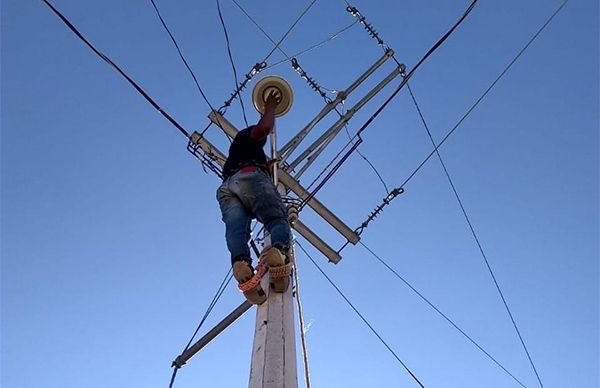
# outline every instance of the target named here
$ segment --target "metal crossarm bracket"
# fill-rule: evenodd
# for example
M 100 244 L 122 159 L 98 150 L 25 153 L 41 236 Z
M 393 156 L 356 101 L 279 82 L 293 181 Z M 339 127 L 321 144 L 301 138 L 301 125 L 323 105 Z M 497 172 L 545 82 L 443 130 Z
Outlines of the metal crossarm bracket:
M 335 137 L 354 115 L 359 110 L 397 76 L 403 73 L 405 69 L 404 65 L 398 66 L 380 82 L 365 96 L 351 108 L 328 130 L 324 133 L 314 142 L 299 156 L 289 164 L 289 170 L 293 169 L 299 165 L 303 160 L 307 161 L 294 177 L 299 178 L 320 154 L 323 150 Z
M 336 99 L 331 102 L 327 103 L 325 107 L 318 113 L 316 117 L 309 122 L 303 129 L 278 151 L 282 162 L 286 160 L 295 149 L 299 146 L 301 142 L 316 125 L 329 113 L 336 108 L 337 105 L 341 103 L 363 82 L 390 58 L 394 55 L 394 51 L 392 49 L 388 49 L 373 65 L 362 74 L 346 89 L 337 93 Z

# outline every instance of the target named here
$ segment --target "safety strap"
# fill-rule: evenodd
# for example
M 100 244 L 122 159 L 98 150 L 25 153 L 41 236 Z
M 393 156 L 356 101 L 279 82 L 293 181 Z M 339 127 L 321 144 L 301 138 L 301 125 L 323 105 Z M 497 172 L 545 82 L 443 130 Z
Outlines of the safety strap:
M 241 292 L 246 292 L 250 291 L 259 285 L 262 278 L 268 269 L 271 280 L 272 279 L 279 279 L 284 278 L 291 275 L 291 272 L 293 267 L 293 263 L 291 262 L 281 266 L 272 267 L 268 267 L 264 254 L 266 250 L 259 256 L 259 262 L 256 268 L 255 273 L 252 278 L 245 282 L 237 285 Z
M 245 282 L 237 285 L 241 292 L 247 292 L 253 289 L 259 285 L 262 278 L 268 269 L 261 254 L 255 273 L 252 278 Z

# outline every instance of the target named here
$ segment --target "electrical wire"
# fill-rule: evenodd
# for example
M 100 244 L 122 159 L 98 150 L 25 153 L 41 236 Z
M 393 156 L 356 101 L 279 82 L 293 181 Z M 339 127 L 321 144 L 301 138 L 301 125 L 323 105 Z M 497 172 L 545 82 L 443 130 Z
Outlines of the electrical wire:
M 209 101 L 206 95 L 200 86 L 199 82 L 196 76 L 189 65 L 182 52 L 176 40 L 168 27 L 159 10 L 154 0 L 150 0 L 151 3 L 157 15 L 160 20 L 162 25 L 168 34 L 176 49 L 180 57 L 194 81 L 201 95 L 205 101 L 212 111 L 216 111 L 215 110 Z
M 449 137 L 462 123 L 486 96 L 491 90 L 508 71 L 534 41 L 567 4 L 570 0 L 564 0 L 528 41 L 525 45 L 476 101 L 472 105 L 454 126 L 436 146 L 435 142 L 431 136 L 434 147 L 433 151 L 429 154 L 409 176 L 398 188 L 403 188 L 416 174 L 435 153 L 440 159 L 465 218 L 478 247 L 483 258 L 489 273 L 499 294 L 531 366 L 541 387 L 544 387 L 541 379 L 514 318 L 489 262 L 472 224 L 470 221 L 462 202 L 445 166 L 438 151 L 441 146 Z M 431 135 L 423 116 L 414 98 L 414 94 L 409 90 L 429 135 Z M 469 9 L 472 9 L 473 3 Z
M 354 145 L 351 138 L 340 150 L 313 180 L 306 188 L 307 191 L 311 189 L 317 182 L 321 177 L 336 161 L 349 146 Z M 301 204 L 301 207 L 311 199 L 313 198 L 316 193 L 311 192 L 307 198 L 303 200 L 303 204 Z M 348 154 L 348 152 L 345 153 Z M 339 161 L 338 164 L 339 166 Z
M 465 19 L 470 13 L 472 11 L 479 0 L 474 0 L 450 29 L 435 43 L 417 63 L 408 74 L 406 74 L 401 82 L 392 93 L 367 121 L 363 124 L 351 139 L 351 140 L 358 139 L 327 175 L 307 197 L 303 202 L 302 208 L 310 199 L 312 199 L 316 194 L 324 185 L 337 171 L 347 159 L 358 147 L 362 142 L 361 134 L 375 119 L 396 96 L 416 71 L 432 53 L 436 51 Z
M 266 67 L 265 69 L 269 69 L 281 64 L 287 62 L 291 61 L 291 58 L 297 58 L 304 54 L 322 46 L 326 43 L 336 38 L 344 32 L 348 30 L 359 22 L 355 21 L 350 24 L 344 27 L 333 34 L 327 38 L 299 52 L 279 61 L 272 64 Z
M 98 56 L 105 62 L 114 68 L 120 75 L 126 79 L 131 86 L 147 100 L 150 104 L 185 136 L 189 139 L 190 135 L 174 118 L 160 107 L 148 94 L 113 61 L 106 55 L 100 51 L 88 41 L 66 17 L 51 4 L 49 0 L 42 0 L 52 11 L 55 15 L 59 17 L 64 24 L 81 40 Z
M 463 215 L 486 266 L 490 275 L 501 298 L 515 330 L 519 338 L 539 383 L 542 388 L 543 386 L 541 379 L 535 366 L 515 320 L 499 284 L 478 236 L 467 212 L 463 202 L 452 179 L 445 163 L 441 155 L 421 110 L 417 103 L 416 99 L 409 85 L 407 84 L 409 92 L 430 140 L 434 148 L 443 170 L 461 210 Z
M 220 0 L 216 0 L 216 2 L 219 18 L 223 29 L 227 47 L 228 55 L 233 72 L 234 78 L 234 83 L 237 89 L 238 79 L 236 67 L 233 58 L 231 50 L 229 37 L 227 28 L 225 24 L 220 5 Z M 247 127 L 248 125 L 248 121 L 246 115 L 245 107 L 244 106 L 243 99 L 240 97 L 239 99 L 244 120 Z
M 385 190 L 387 195 L 391 194 L 390 193 L 388 186 L 382 176 L 378 170 L 370 160 L 364 155 L 363 155 L 357 147 L 356 151 L 359 156 L 369 165 L 380 181 L 384 187 Z M 344 124 L 344 129 L 349 141 L 353 142 L 352 136 L 350 134 L 347 123 Z M 342 101 L 342 105 L 343 107 L 343 103 Z
M 368 321 L 352 303 L 339 288 L 323 270 L 310 255 L 298 241 L 297 244 L 304 253 L 318 270 L 333 287 L 370 330 L 379 340 L 402 366 L 409 374 L 419 385 L 421 388 L 425 388 L 423 384 L 417 377 L 400 358 Z
M 539 29 L 534 34 L 512 60 L 483 93 L 472 105 L 454 126 L 434 148 L 434 149 L 419 165 L 399 187 L 404 187 L 436 152 L 464 121 L 499 81 L 510 69 L 514 64 L 549 24 L 560 12 L 570 0 L 564 0 Z M 514 328 L 517 334 L 531 366 L 541 387 L 543 387 L 543 384 L 533 361 L 504 296 L 483 249 L 478 239 L 475 240 L 484 260 L 487 268 L 505 307 Z M 476 235 L 471 224 L 469 223 L 472 234 Z
M 196 329 L 184 349 L 180 354 L 184 354 L 188 350 L 195 338 L 200 329 L 203 325 L 215 306 L 225 290 L 231 281 L 233 277 L 232 268 L 230 267 L 227 272 L 209 305 L 206 311 L 200 321 Z M 174 362 L 172 366 L 174 367 L 173 373 L 170 381 L 169 388 L 172 388 L 179 368 Z
M 420 292 L 378 255 L 362 241 L 358 241 L 366 250 L 395 276 L 402 282 L 421 299 L 456 329 L 460 333 L 474 345 L 498 366 L 522 387 L 526 388 L 526 386 L 510 372 L 498 361 L 453 321 Z
M 484 260 L 488 270 L 505 305 L 507 311 L 529 359 L 541 386 L 543 386 L 537 371 L 530 357 L 529 352 L 526 347 L 524 342 L 503 294 L 490 265 L 481 243 L 459 194 L 447 168 L 447 167 L 438 149 L 428 126 L 422 112 L 410 87 L 407 83 L 407 85 L 409 92 L 433 147 L 436 148 L 436 153 L 453 192 L 474 239 Z
M 293 273 L 294 275 L 295 291 L 295 295 L 297 304 L 298 316 L 300 332 L 302 352 L 303 357 L 304 375 L 305 383 L 307 388 L 311 388 L 310 374 L 309 370 L 308 353 L 306 340 L 304 320 L 302 304 L 300 294 L 300 289 L 298 271 L 298 267 L 297 260 L 295 260 L 295 252 L 293 252 L 291 257 L 294 257 L 294 269 Z
M 429 160 L 456 130 L 480 103 L 500 80 L 510 69 L 514 64 L 539 35 L 564 7 L 570 0 L 565 0 L 545 22 L 530 39 L 526 44 L 481 95 L 471 106 L 459 120 L 437 145 L 424 159 L 415 169 L 403 182 L 399 187 L 402 187 L 408 183 L 415 175 Z
M 316 2 L 318 0 L 312 0 L 310 3 L 297 18 L 286 32 L 278 42 L 275 42 L 270 36 L 249 14 L 236 0 L 232 0 L 233 2 L 245 15 L 271 42 L 274 46 L 273 48 L 267 55 L 262 62 L 266 62 L 268 60 L 275 50 L 279 50 L 286 58 L 290 59 L 288 55 L 280 48 L 281 43 L 286 39 L 293 29 L 312 7 Z

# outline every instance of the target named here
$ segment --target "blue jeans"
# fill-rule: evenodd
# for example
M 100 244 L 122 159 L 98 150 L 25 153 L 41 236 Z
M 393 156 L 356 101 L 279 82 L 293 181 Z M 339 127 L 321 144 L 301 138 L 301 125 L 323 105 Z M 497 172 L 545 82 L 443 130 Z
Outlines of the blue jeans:
M 271 236 L 271 245 L 274 246 L 278 244 L 284 247 L 288 247 L 290 242 L 291 234 L 286 208 L 269 175 L 260 169 L 252 172 L 243 172 L 239 171 L 224 181 L 217 191 L 217 199 L 219 203 L 226 229 L 226 240 L 232 263 L 239 260 L 251 260 L 248 244 L 250 237 L 250 228 L 251 220 L 255 218 L 262 223 Z

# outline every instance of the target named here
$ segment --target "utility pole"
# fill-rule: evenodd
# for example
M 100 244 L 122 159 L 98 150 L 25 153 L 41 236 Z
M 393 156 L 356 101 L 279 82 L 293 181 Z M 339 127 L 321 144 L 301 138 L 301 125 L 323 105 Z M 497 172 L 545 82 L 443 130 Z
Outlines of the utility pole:
M 263 278 L 261 284 L 268 296 L 266 301 L 257 307 L 255 329 L 252 353 L 249 383 L 249 388 L 298 388 L 297 374 L 293 291 L 291 285 L 285 293 L 276 293 L 271 291 L 269 286 L 268 271 Z
M 342 115 L 336 123 L 324 132 L 291 162 L 286 162 L 318 123 L 347 99 L 347 97 L 394 55 L 393 51 L 388 48 L 381 57 L 344 90 L 338 91 L 335 99 L 327 102 L 324 108 L 281 148 L 277 149 L 277 133 L 274 128 L 271 138 L 271 157 L 274 163 L 274 183 L 282 197 L 292 197 L 303 205 L 295 210 L 290 218 L 292 229 L 318 250 L 332 263 L 337 263 L 341 260 L 340 249 L 334 249 L 299 219 L 297 214 L 306 206 L 328 223 L 346 242 L 343 246 L 357 243 L 360 239 L 358 233 L 349 227 L 299 182 L 299 178 L 338 134 L 353 116 L 360 109 L 394 79 L 404 72 L 404 65 L 398 65 Z M 269 277 L 267 270 L 260 283 L 267 294 L 267 300 L 257 307 L 249 382 L 249 388 L 298 388 L 294 315 L 293 286 L 283 293 L 270 292 Z M 252 306 L 245 301 L 173 362 L 174 366 L 179 368 L 204 346 Z M 187 150 L 203 162 L 208 160 L 222 168 L 227 156 L 213 145 L 201 133 L 195 132 L 190 137 Z M 253 91 L 253 101 L 258 111 L 257 101 L 263 100 L 273 88 L 289 94 L 288 106 L 283 114 L 290 108 L 293 96 L 288 84 L 282 78 L 270 76 L 259 81 Z M 209 119 L 233 139 L 239 130 L 219 112 L 214 111 L 209 114 Z M 294 249 L 292 245 L 289 256 L 290 261 L 295 262 Z M 265 238 L 265 247 L 271 246 L 268 234 Z M 302 70 L 302 78 L 308 79 L 306 73 Z M 301 69 L 296 61 L 296 70 Z
M 261 281 L 261 286 L 267 293 L 267 300 L 257 307 L 255 330 L 252 353 L 249 383 L 249 388 L 298 388 L 297 378 L 294 315 L 293 287 L 289 287 L 284 293 L 276 293 L 271 291 L 268 271 Z M 292 89 L 286 81 L 279 77 L 271 77 L 262 78 L 255 86 L 253 90 L 253 103 L 259 113 L 263 112 L 265 99 L 272 91 L 276 92 L 280 101 L 275 113 L 275 117 L 280 117 L 289 111 L 293 102 L 293 96 Z M 279 169 L 277 147 L 277 131 L 275 126 L 270 135 L 272 170 L 273 183 L 282 197 L 286 195 L 286 188 L 279 183 Z M 271 247 L 270 235 L 265 231 L 264 248 Z M 288 258 L 293 264 L 293 245 L 289 250 Z

